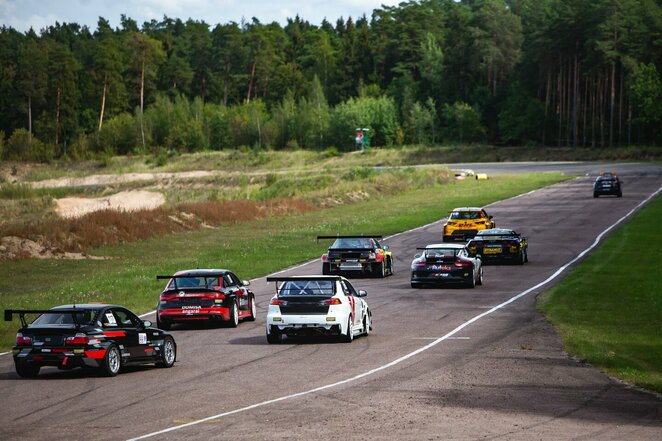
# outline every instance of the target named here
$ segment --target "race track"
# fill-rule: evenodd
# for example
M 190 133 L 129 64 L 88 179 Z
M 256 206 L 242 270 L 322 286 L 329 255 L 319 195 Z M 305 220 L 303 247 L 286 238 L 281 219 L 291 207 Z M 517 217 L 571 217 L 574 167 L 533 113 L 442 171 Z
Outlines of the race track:
M 558 280 L 531 290 L 592 245 L 598 235 L 662 187 L 662 166 L 655 164 L 630 164 L 616 167 L 624 183 L 624 198 L 592 198 L 592 177 L 583 177 L 491 205 L 488 211 L 499 225 L 518 229 L 529 237 L 529 263 L 522 266 L 485 266 L 485 285 L 471 289 L 455 288 L 414 290 L 409 287 L 409 264 L 417 247 L 440 240 L 441 222 L 385 240 L 394 252 L 396 275 L 385 279 L 352 279 L 355 287 L 368 290 L 367 300 L 373 310 L 374 330 L 370 336 L 357 338 L 351 344 L 314 340 L 268 346 L 264 328 L 266 306 L 275 289 L 260 278 L 250 284 L 258 300 L 258 321 L 241 323 L 237 329 L 217 328 L 175 329 L 173 333 L 179 346 L 178 361 L 173 369 L 133 368 L 114 378 L 87 377 L 81 370 L 67 371 L 45 368 L 36 380 L 18 379 L 10 355 L 0 356 L 0 394 L 4 406 L 0 415 L 0 439 L 44 440 L 67 439 L 121 440 L 147 436 L 151 439 L 232 440 L 315 439 L 338 440 L 556 439 L 643 440 L 662 439 L 662 397 L 620 384 L 585 363 L 566 356 L 556 332 L 535 309 L 535 296 Z M 318 261 L 289 270 L 287 274 L 320 273 Z M 586 174 L 602 168 L 597 164 L 582 164 Z M 527 293 L 498 309 L 492 309 L 522 293 Z

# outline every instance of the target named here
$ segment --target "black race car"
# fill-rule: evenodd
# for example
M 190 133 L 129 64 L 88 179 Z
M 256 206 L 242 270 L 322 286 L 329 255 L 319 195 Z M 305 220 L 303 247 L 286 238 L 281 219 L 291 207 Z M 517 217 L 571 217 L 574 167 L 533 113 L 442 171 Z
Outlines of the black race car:
M 332 245 L 328 248 L 328 252 L 322 255 L 322 271 L 324 275 L 344 274 L 361 275 L 368 274 L 377 277 L 383 277 L 393 274 L 393 258 L 392 253 L 387 245 L 381 245 L 378 240 L 383 236 L 318 236 L 316 240 L 325 239 L 335 239 Z
M 471 256 L 480 256 L 484 262 L 493 261 L 509 261 L 520 264 L 528 262 L 528 243 L 527 238 L 511 229 L 503 228 L 494 228 L 478 232 L 476 236 L 467 243 L 467 247 Z
M 615 173 L 611 172 L 602 172 L 596 179 L 593 185 L 593 197 L 596 198 L 601 195 L 614 195 L 618 197 L 622 197 L 622 190 L 621 186 L 622 182 Z
M 204 321 L 222 324 L 232 327 L 237 327 L 240 320 L 254 321 L 256 317 L 256 307 L 254 294 L 248 287 L 250 281 L 242 281 L 231 271 L 224 269 L 195 269 L 179 271 L 170 276 L 157 276 L 157 279 L 165 279 L 169 281 L 160 295 L 157 307 L 157 327 L 168 331 L 173 323 L 187 323 Z
M 436 285 L 452 283 L 458 283 L 470 288 L 483 284 L 483 272 L 481 259 L 477 257 L 470 257 L 466 245 L 441 243 L 442 244 L 430 244 L 423 248 L 416 248 L 422 252 L 415 255 L 411 265 L 411 288 L 418 288 L 425 285 Z
M 115 376 L 123 366 L 133 365 L 154 364 L 160 367 L 172 367 L 176 358 L 176 343 L 171 335 L 153 327 L 150 321 L 144 321 L 122 306 L 95 303 L 57 306 L 48 310 L 5 310 L 4 315 L 5 321 L 11 321 L 14 314 L 19 314 L 22 325 L 17 334 L 13 354 L 16 372 L 20 377 L 36 377 L 43 366 L 54 366 L 60 369 L 70 369 L 78 367 L 92 368 L 105 376 Z M 31 316 L 38 315 L 29 325 L 25 315 Z

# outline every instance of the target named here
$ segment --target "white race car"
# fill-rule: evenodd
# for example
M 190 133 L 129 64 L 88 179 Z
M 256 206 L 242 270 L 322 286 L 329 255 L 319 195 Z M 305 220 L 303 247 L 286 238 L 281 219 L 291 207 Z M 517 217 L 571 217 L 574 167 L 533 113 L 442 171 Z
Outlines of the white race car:
M 372 315 L 367 303 L 363 298 L 368 294 L 363 290 L 356 291 L 349 281 L 342 276 L 312 275 L 310 276 L 268 277 L 267 282 L 276 282 L 276 295 L 271 299 L 268 310 L 266 325 L 266 336 L 269 343 L 280 343 L 284 335 L 291 336 L 314 335 L 332 335 L 339 336 L 343 342 L 351 342 L 355 336 L 369 334 L 372 329 Z

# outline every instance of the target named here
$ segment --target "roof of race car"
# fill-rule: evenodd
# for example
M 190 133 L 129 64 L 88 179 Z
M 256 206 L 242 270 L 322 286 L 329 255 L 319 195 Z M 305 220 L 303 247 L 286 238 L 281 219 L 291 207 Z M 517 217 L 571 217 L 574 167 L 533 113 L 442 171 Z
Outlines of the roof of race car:
M 190 270 L 182 270 L 178 271 L 173 275 L 178 276 L 183 276 L 181 275 L 188 276 L 206 276 L 220 274 L 224 275 L 224 274 L 232 271 L 225 269 L 192 269 Z
M 338 275 L 302 275 L 300 276 L 271 276 L 266 278 L 267 282 L 291 281 L 306 280 L 347 280 L 346 278 Z
M 87 303 L 83 304 L 69 304 L 61 305 L 50 308 L 52 310 L 59 310 L 61 309 L 66 310 L 77 309 L 96 310 L 103 309 L 109 307 L 123 307 L 119 305 L 110 304 L 104 303 Z
M 507 228 L 491 228 L 493 229 L 489 229 L 481 230 L 477 232 L 477 236 L 501 235 L 514 235 L 518 233 L 515 230 Z
M 451 210 L 452 212 L 461 211 L 480 211 L 483 209 L 479 207 L 458 207 Z

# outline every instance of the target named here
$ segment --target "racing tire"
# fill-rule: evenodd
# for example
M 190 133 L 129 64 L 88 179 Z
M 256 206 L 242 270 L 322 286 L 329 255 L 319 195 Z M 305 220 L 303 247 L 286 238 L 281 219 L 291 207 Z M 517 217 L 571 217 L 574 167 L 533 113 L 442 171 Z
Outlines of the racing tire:
M 347 331 L 345 334 L 341 334 L 341 341 L 345 343 L 350 343 L 353 341 L 354 337 L 352 327 L 352 322 L 351 315 L 348 321 L 347 327 Z
M 618 192 L 617 195 L 618 198 L 621 198 L 622 196 L 622 192 Z
M 476 281 L 476 285 L 483 285 L 483 270 L 482 265 L 480 269 L 479 268 L 479 273 Z
M 256 319 L 257 312 L 255 303 L 255 299 L 254 295 L 250 295 L 250 315 L 245 319 L 248 321 L 255 321 Z
M 466 282 L 466 287 L 469 288 L 475 288 L 476 284 L 476 278 L 473 277 L 473 275 L 472 273 L 470 280 Z
M 417 282 L 411 282 L 411 288 L 421 288 L 422 286 L 422 284 Z
M 171 323 L 168 321 L 160 320 L 157 312 L 156 323 L 156 327 L 159 329 L 165 330 L 167 331 L 171 329 Z
M 594 198 L 598 198 L 598 193 L 594 192 L 593 195 Z
M 443 236 L 442 241 L 445 242 L 453 242 L 453 240 L 452 236 Z
M 330 263 L 322 263 L 322 274 L 325 275 L 329 275 L 331 274 L 330 267 Z
M 171 368 L 174 364 L 176 360 L 176 345 L 174 341 L 171 337 L 166 337 L 164 341 L 160 356 L 160 361 L 156 363 L 156 367 L 167 368 Z
M 34 378 L 38 376 L 41 366 L 36 364 L 23 362 L 15 362 L 15 370 L 18 375 L 23 378 Z
M 524 253 L 524 261 L 528 263 L 529 262 L 528 255 L 528 250 L 525 250 Z
M 378 262 L 380 263 L 376 263 L 372 264 L 372 272 L 374 276 L 375 277 L 379 278 L 383 278 L 386 276 L 385 269 L 385 263 L 383 262 Z
M 239 322 L 238 309 L 236 301 L 233 301 L 232 306 L 230 309 L 230 314 L 229 319 L 226 323 L 227 327 L 234 328 L 238 326 Z
M 525 261 L 526 261 L 525 256 L 524 250 L 520 250 L 520 252 L 517 261 L 516 261 L 518 265 L 523 265 Z
M 117 346 L 112 343 L 107 349 L 105 354 L 103 358 L 100 363 L 99 371 L 100 375 L 107 377 L 112 377 L 116 376 L 119 372 L 121 368 L 122 363 L 121 358 L 121 354 Z
M 282 334 L 278 332 L 272 332 L 266 334 L 267 342 L 270 344 L 278 344 L 282 343 Z
M 394 275 L 393 261 L 390 257 L 388 260 L 388 274 L 392 276 L 393 275 Z
M 370 334 L 371 326 L 371 321 L 368 313 L 364 316 L 363 323 L 363 335 L 367 336 Z

